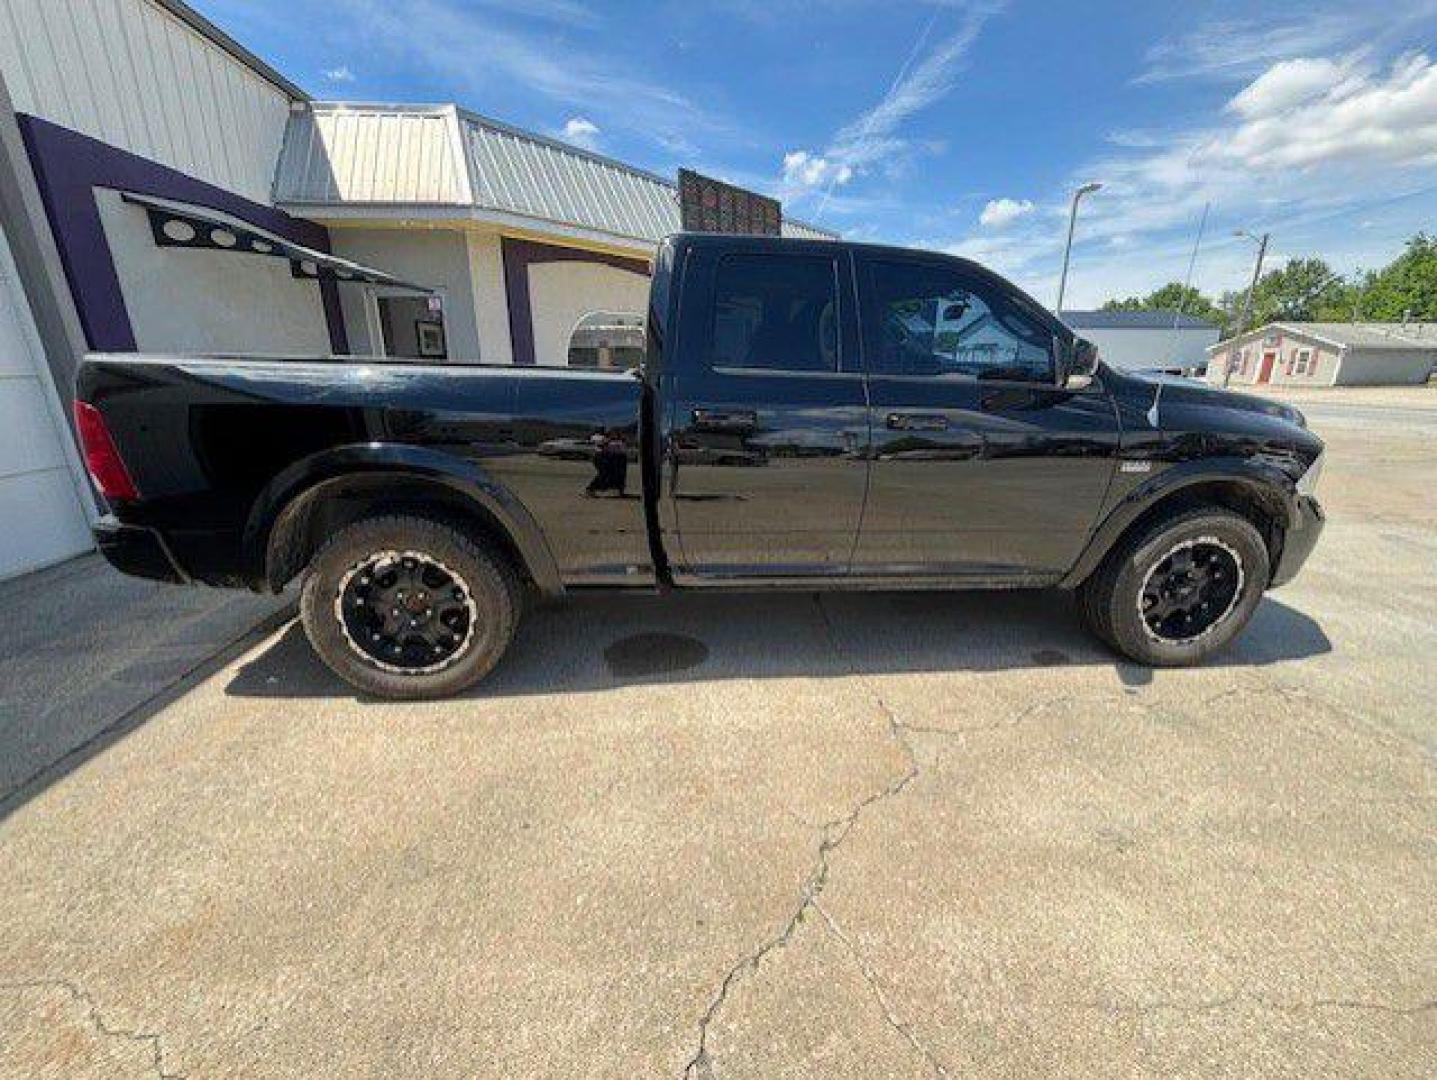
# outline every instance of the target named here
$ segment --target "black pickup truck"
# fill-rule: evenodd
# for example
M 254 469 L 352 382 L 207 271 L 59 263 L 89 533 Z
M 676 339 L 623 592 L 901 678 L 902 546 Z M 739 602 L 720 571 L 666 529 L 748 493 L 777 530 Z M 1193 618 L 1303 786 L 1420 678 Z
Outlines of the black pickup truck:
M 96 528 L 99 547 L 119 570 L 161 580 L 276 590 L 303 575 L 301 616 L 312 645 L 335 672 L 363 691 L 389 698 L 451 694 L 485 676 L 505 653 L 527 598 L 598 588 L 876 589 L 1057 587 L 1077 590 L 1082 618 L 1113 649 L 1148 665 L 1194 664 L 1229 642 L 1245 625 L 1266 589 L 1292 578 L 1314 546 L 1324 518 L 1313 494 L 1324 448 L 1291 407 L 1180 381 L 1148 381 L 1102 366 L 1092 347 L 1013 285 L 969 261 L 930 253 L 844 243 L 680 234 L 657 248 L 640 372 L 327 359 L 89 356 L 79 374 L 75 415 L 90 471 L 113 512 Z

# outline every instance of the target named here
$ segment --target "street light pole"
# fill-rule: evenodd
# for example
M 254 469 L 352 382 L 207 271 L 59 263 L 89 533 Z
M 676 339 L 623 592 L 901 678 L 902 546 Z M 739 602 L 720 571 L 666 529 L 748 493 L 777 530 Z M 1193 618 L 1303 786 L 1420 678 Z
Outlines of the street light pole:
M 1233 336 L 1234 340 L 1246 331 L 1251 315 L 1256 285 L 1259 281 L 1267 247 L 1270 239 L 1270 233 L 1265 233 L 1259 238 L 1244 230 L 1237 230 L 1234 235 L 1255 241 L 1259 244 L 1252 277 L 1244 302 L 1243 310 Z M 1229 384 L 1232 366 L 1232 354 L 1230 349 L 1224 368 L 1222 385 L 1226 388 Z
M 1079 202 L 1083 196 L 1100 190 L 1103 186 L 1102 182 L 1093 181 L 1084 184 L 1075 190 L 1072 199 L 1068 229 L 1055 311 L 1061 319 L 1062 306 L 1064 298 Z

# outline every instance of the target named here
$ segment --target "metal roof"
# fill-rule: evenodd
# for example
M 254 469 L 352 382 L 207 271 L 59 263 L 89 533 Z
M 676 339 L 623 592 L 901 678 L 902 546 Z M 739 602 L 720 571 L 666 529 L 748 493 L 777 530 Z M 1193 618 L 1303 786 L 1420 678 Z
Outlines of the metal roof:
M 1176 323 L 1177 328 L 1217 330 L 1217 325 L 1207 320 L 1169 310 L 1120 311 L 1116 310 L 1094 310 L 1090 311 L 1063 311 L 1060 318 L 1073 329 L 1107 329 L 1130 328 L 1153 329 L 1172 329 Z
M 484 210 L 578 228 L 647 244 L 680 230 L 678 191 L 673 182 L 615 160 L 447 105 L 415 106 L 312 103 L 292 111 L 275 178 L 274 202 L 313 213 L 315 208 L 349 206 L 455 208 L 457 217 Z M 790 219 L 783 220 L 783 235 L 819 239 L 836 239 L 836 234 Z
M 1226 345 L 1229 341 L 1261 339 L 1277 330 L 1338 347 L 1359 349 L 1422 350 L 1437 350 L 1437 322 L 1386 323 L 1382 322 L 1275 322 L 1220 343 L 1216 348 Z
M 277 169 L 274 196 L 276 202 L 310 205 L 403 204 L 467 206 L 472 204 L 453 108 L 419 106 L 408 109 L 366 110 L 325 104 L 291 111 Z

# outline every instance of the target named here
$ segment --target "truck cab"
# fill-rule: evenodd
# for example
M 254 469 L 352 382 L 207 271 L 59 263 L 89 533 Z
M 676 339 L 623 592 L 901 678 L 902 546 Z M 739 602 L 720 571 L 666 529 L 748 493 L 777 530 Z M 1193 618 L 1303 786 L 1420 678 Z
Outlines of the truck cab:
M 1076 560 L 1102 509 L 1116 466 L 1121 433 L 1114 401 L 1102 378 L 1071 372 L 1077 342 L 1072 332 L 1017 288 L 967 260 L 921 252 L 832 243 L 681 235 L 663 243 L 653 293 L 667 308 L 652 315 L 655 339 L 646 376 L 657 399 L 661 464 L 660 521 L 677 542 L 667 554 L 675 583 L 778 583 L 837 577 L 855 584 L 1018 585 L 1056 583 Z

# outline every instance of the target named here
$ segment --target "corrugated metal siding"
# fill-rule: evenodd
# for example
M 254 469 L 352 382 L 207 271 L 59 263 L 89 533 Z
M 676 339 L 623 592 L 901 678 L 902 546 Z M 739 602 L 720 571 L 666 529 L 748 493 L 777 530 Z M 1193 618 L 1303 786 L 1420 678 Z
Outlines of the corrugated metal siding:
M 785 216 L 781 222 L 781 236 L 803 239 L 830 240 L 838 239 L 838 234 Z
M 260 202 L 270 198 L 275 161 L 283 141 L 290 103 L 289 96 L 170 13 L 147 0 L 0 0 L 0 66 L 17 111 L 41 117 Z
M 470 202 L 452 109 L 384 110 L 323 106 L 292 115 L 276 175 L 275 196 L 277 202 L 300 204 L 437 204 L 466 205 Z
M 676 186 L 646 173 L 446 106 L 425 108 L 317 104 L 292 116 L 275 181 L 274 198 L 280 205 L 409 204 L 466 205 L 651 243 L 681 228 Z M 834 234 L 786 219 L 783 235 L 823 239 Z

